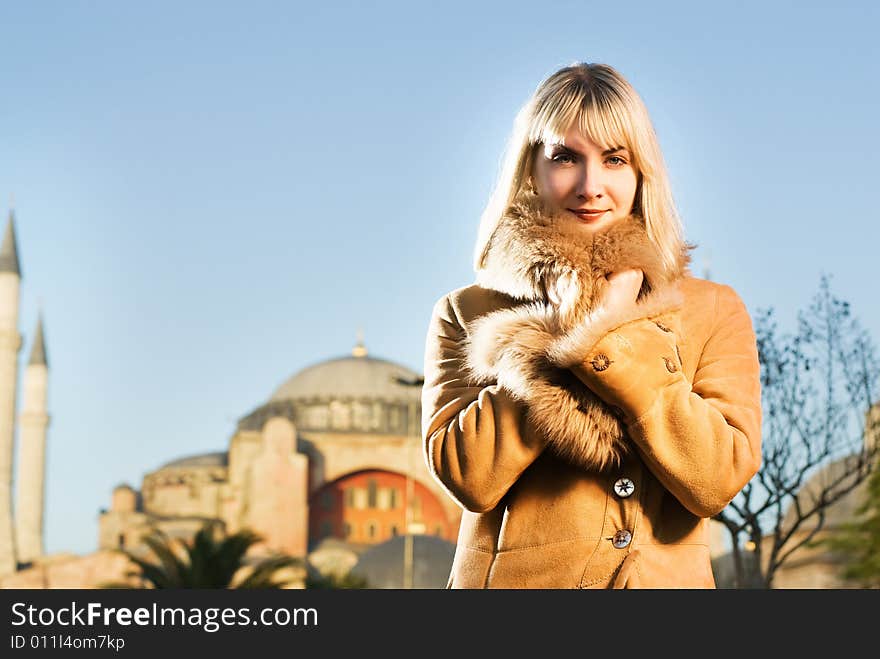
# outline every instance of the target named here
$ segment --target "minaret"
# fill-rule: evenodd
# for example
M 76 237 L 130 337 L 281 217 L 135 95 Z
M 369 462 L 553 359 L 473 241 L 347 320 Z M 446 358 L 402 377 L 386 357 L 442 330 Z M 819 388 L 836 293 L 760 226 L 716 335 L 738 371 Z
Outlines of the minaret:
M 15 572 L 17 565 L 12 514 L 12 474 L 17 382 L 17 357 L 21 344 L 21 337 L 18 330 L 19 296 L 21 276 L 18 257 L 14 225 L 14 212 L 10 210 L 9 218 L 0 251 L 0 576 Z
M 44 548 L 43 530 L 45 490 L 45 453 L 47 429 L 49 422 L 47 405 L 48 365 L 43 332 L 42 314 L 40 314 L 34 336 L 29 361 L 24 374 L 22 410 L 19 419 L 19 454 L 17 468 L 15 510 L 16 541 L 19 563 L 31 562 L 43 556 Z

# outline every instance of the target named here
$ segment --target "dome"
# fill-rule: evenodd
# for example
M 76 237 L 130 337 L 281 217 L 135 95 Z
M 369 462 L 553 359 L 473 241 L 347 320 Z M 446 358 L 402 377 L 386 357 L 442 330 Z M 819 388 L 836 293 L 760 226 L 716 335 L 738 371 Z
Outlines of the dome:
M 172 468 L 210 467 L 221 466 L 228 466 L 228 455 L 226 451 L 217 452 L 194 455 L 176 459 L 161 466 L 160 470 Z
M 412 535 L 412 587 L 418 589 L 442 589 L 446 587 L 453 563 L 456 545 L 441 538 L 424 535 Z M 403 579 L 405 540 L 405 536 L 397 536 L 365 551 L 352 569 L 352 574 L 366 579 L 368 588 L 389 589 L 399 589 L 404 587 Z
M 279 386 L 272 395 L 270 401 L 298 399 L 347 399 L 414 400 L 419 401 L 422 387 L 398 383 L 398 379 L 421 383 L 422 376 L 408 368 L 390 361 L 364 355 L 355 355 L 325 361 L 303 369 Z

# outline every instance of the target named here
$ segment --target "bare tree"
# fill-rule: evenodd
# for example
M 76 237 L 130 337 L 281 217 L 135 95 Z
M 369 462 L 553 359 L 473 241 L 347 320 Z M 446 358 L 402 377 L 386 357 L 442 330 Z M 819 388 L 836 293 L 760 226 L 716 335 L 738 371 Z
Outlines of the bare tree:
M 798 550 L 810 545 L 825 525 L 827 510 L 868 477 L 877 458 L 880 417 L 875 406 L 878 376 L 878 360 L 871 338 L 852 315 L 849 303 L 832 295 L 828 276 L 822 276 L 819 288 L 808 308 L 798 314 L 798 329 L 794 336 L 779 334 L 773 308 L 756 313 L 755 324 L 761 370 L 763 419 L 762 465 L 759 471 L 727 508 L 715 517 L 730 532 L 736 588 L 772 588 L 776 571 Z

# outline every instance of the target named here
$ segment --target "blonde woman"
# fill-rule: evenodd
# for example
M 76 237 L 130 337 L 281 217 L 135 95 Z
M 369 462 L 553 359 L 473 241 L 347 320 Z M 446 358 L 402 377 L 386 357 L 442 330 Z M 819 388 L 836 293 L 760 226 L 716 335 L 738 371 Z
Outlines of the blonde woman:
M 426 340 L 422 402 L 425 458 L 434 476 L 464 511 L 449 586 L 455 588 L 715 588 L 709 553 L 708 519 L 723 509 L 759 469 L 761 419 L 759 365 L 752 322 L 744 304 L 732 287 L 692 277 L 688 269 L 690 244 L 684 243 L 661 152 L 646 109 L 636 91 L 614 68 L 598 64 L 578 64 L 560 69 L 542 82 L 517 117 L 500 178 L 481 220 L 475 252 L 476 283 L 445 294 L 435 305 Z

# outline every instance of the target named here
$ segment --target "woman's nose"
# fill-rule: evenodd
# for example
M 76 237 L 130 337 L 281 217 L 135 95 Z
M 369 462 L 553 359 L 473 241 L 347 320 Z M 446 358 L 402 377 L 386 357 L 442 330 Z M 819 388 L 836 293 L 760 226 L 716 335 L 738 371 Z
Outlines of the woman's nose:
M 577 190 L 577 196 L 586 200 L 601 197 L 604 190 L 604 184 L 602 180 L 603 175 L 600 167 L 592 166 L 588 163 L 584 165 L 578 181 Z

